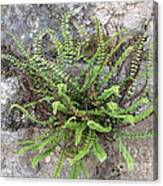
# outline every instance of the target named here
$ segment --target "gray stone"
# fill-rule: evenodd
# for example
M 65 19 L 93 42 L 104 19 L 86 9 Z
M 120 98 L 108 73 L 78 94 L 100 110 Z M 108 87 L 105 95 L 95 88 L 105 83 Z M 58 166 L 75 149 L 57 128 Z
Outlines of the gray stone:
M 10 107 L 11 107 L 12 104 L 16 102 L 20 102 L 21 98 L 20 89 L 20 85 L 18 79 L 15 77 L 3 78 L 2 76 L 1 81 L 1 129 L 3 130 L 7 130 L 8 128 L 13 129 L 17 129 L 19 126 L 21 121 L 22 124 L 23 120 L 23 117 L 21 117 L 19 112 L 11 111 Z

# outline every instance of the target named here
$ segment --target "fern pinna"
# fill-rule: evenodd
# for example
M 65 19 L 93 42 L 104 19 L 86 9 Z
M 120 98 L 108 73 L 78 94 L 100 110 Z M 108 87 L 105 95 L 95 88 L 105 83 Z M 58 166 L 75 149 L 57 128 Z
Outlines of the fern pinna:
M 35 96 L 25 102 L 24 106 L 16 103 L 11 106 L 11 109 L 18 109 L 35 124 L 44 126 L 47 130 L 47 132 L 33 139 L 27 139 L 20 142 L 21 147 L 18 153 L 22 155 L 28 151 L 35 151 L 38 153 L 32 161 L 33 168 L 37 166 L 39 162 L 51 154 L 59 146 L 61 156 L 60 156 L 53 173 L 53 177 L 60 177 L 65 159 L 69 160 L 71 167 L 69 178 L 76 178 L 81 176 L 81 174 L 87 177 L 88 173 L 84 166 L 84 157 L 94 154 L 101 163 L 105 161 L 109 156 L 100 140 L 101 134 L 109 138 L 113 144 L 115 144 L 127 164 L 129 170 L 133 169 L 134 165 L 134 159 L 123 143 L 124 139 L 142 139 L 153 136 L 153 130 L 138 133 L 124 133 L 122 128 L 135 125 L 149 116 L 153 113 L 153 106 L 152 101 L 148 98 L 149 74 L 147 69 L 141 70 L 140 67 L 144 61 L 149 64 L 153 61 L 143 60 L 146 51 L 145 46 L 148 46 L 149 42 L 146 32 L 144 31 L 133 36 L 124 29 L 117 32 L 112 35 L 105 34 L 103 26 L 97 18 L 93 17 L 92 22 L 97 30 L 94 34 L 90 34 L 86 28 L 74 20 L 73 27 L 77 31 L 72 33 L 70 27 L 70 19 L 76 16 L 66 11 L 61 24 L 62 39 L 57 38 L 54 30 L 48 28 L 36 34 L 33 41 L 33 49 L 29 54 L 25 49 L 19 40 L 12 33 L 6 32 L 15 42 L 21 53 L 20 57 L 6 53 L 1 54 L 2 60 L 11 62 L 18 70 L 24 73 L 30 82 L 30 90 Z M 53 60 L 49 60 L 43 53 L 42 41 L 47 36 L 51 44 L 55 47 Z M 146 73 L 144 87 L 138 92 L 136 92 L 137 81 L 137 77 L 141 75 Z M 128 71 L 124 77 L 120 75 L 127 61 L 129 61 L 128 67 Z M 35 110 L 40 111 L 39 118 Z M 148 53 L 153 54 L 149 48 Z M 141 112 L 138 109 L 143 108 Z

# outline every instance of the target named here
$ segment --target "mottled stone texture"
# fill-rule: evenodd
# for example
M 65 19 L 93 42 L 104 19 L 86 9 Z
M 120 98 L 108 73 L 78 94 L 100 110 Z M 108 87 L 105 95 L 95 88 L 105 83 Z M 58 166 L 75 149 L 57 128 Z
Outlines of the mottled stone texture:
M 99 18 L 109 34 L 112 34 L 117 28 L 126 27 L 131 33 L 140 31 L 146 25 L 149 36 L 153 38 L 156 26 L 154 23 L 154 1 L 147 0 L 143 1 L 115 2 L 93 3 L 56 4 L 42 5 L 38 4 L 32 5 L 28 4 L 24 5 L 1 5 L 2 51 L 8 49 L 12 50 L 16 54 L 20 53 L 10 38 L 2 32 L 7 30 L 12 32 L 18 36 L 23 42 L 29 51 L 30 50 L 34 34 L 44 28 L 49 27 L 55 30 L 59 37 L 59 31 L 61 19 L 65 11 L 70 10 L 77 13 L 77 18 L 91 31 L 91 26 L 90 17 L 95 15 Z M 42 162 L 40 164 L 36 169 L 32 169 L 30 160 L 35 155 L 30 153 L 20 158 L 16 153 L 18 149 L 18 145 L 17 143 L 19 139 L 24 139 L 30 136 L 36 135 L 43 130 L 33 126 L 23 116 L 18 113 L 10 113 L 9 106 L 15 102 L 22 102 L 23 98 L 23 87 L 17 77 L 13 76 L 14 69 L 8 64 L 2 64 L 1 95 L 1 115 L 2 113 L 1 122 L 1 174 L 2 176 L 31 177 L 50 177 L 57 158 L 57 154 L 53 154 Z M 152 180 L 157 178 L 157 172 L 155 175 L 154 171 L 157 171 L 157 163 L 156 152 L 155 152 L 157 144 L 153 139 L 147 139 L 149 140 L 126 141 L 130 151 L 132 152 L 135 158 L 135 167 L 133 171 L 127 172 L 125 163 L 115 151 L 108 159 L 106 162 L 100 165 L 94 160 L 87 160 L 86 163 L 91 173 L 93 179 L 120 179 L 143 180 Z M 135 131 L 147 130 L 158 123 L 155 124 L 152 116 L 131 129 Z M 66 177 L 69 168 L 66 163 L 62 178 Z M 151 91 L 153 95 L 153 77 L 151 77 Z M 120 174 L 113 168 L 115 163 L 117 164 Z M 154 61 L 154 66 L 156 62 Z

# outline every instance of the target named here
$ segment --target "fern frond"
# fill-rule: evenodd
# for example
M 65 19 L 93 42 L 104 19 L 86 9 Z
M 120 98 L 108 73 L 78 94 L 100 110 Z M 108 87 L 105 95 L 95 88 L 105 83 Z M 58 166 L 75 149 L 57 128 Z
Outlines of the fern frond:
M 65 157 L 64 149 L 61 153 L 61 154 L 56 165 L 55 166 L 53 174 L 54 177 L 56 178 L 60 177 L 61 171 L 64 163 Z
M 69 177 L 68 175 L 69 179 L 75 179 L 79 178 L 79 177 L 81 174 L 82 171 L 84 175 L 87 179 L 89 176 L 89 174 L 84 165 L 82 161 L 78 161 L 80 162 L 77 162 L 73 164 L 70 172 L 69 173 Z
M 125 160 L 127 164 L 128 169 L 129 171 L 133 170 L 134 166 L 134 159 L 130 153 L 127 149 L 125 145 L 123 144 L 122 143 L 120 139 L 118 142 L 118 146 L 120 153 L 121 151 L 122 156 Z
M 28 151 L 37 151 L 39 149 L 40 145 L 38 144 L 32 144 L 28 145 L 24 147 L 23 147 L 16 153 L 19 155 L 23 155 Z
M 64 128 L 68 128 L 74 130 L 76 129 L 77 122 L 76 122 L 76 118 L 77 117 L 73 116 L 69 118 L 65 123 L 63 127 Z M 74 119 L 75 121 L 73 121 Z
M 30 55 L 25 48 L 23 44 L 19 38 L 11 32 L 7 31 L 6 30 L 5 34 L 11 37 L 16 45 L 16 46 L 19 50 L 22 56 L 27 58 L 29 60 L 30 59 Z
M 92 147 L 94 143 L 95 138 L 94 131 L 90 130 L 89 129 L 88 135 L 87 135 L 85 140 L 84 143 L 83 147 L 82 147 L 79 151 L 74 157 L 72 160 L 72 164 L 76 163 L 76 162 L 81 160 L 82 158 L 88 154 Z
M 137 80 L 134 78 L 136 77 L 139 70 L 139 67 L 142 61 L 142 58 L 144 46 L 145 40 L 146 42 L 147 34 L 145 33 L 144 32 L 143 36 L 141 36 L 139 41 L 136 44 L 134 48 L 134 58 L 131 62 L 129 71 L 130 81 L 130 86 L 129 86 L 126 94 L 124 98 L 124 99 L 128 99 L 133 95 L 134 95 L 136 88 L 137 84 Z
M 20 141 L 19 140 L 18 145 L 32 145 L 36 142 L 33 140 L 22 140 L 24 141 Z
M 69 109 L 73 110 L 74 106 L 73 107 L 73 102 L 72 102 L 70 97 L 68 96 L 67 91 L 67 85 L 63 83 L 61 83 L 57 85 L 58 89 L 58 95 L 60 96 L 62 103 L 68 107 Z
M 81 169 L 80 162 L 77 162 L 73 164 L 69 173 L 69 177 L 68 175 L 69 179 L 76 179 L 80 176 L 81 172 Z
M 119 112 L 120 113 L 129 113 L 134 112 L 137 108 L 149 103 L 149 99 L 148 101 L 147 97 L 142 97 L 137 100 L 130 106 L 124 109 L 120 109 Z
M 82 160 L 80 163 L 80 168 L 83 173 L 85 177 L 85 178 L 89 178 L 89 173 L 84 164 Z
M 95 155 L 100 162 L 104 162 L 107 158 L 107 154 L 104 150 L 103 148 L 98 141 L 96 141 L 93 147 L 93 151 Z
M 104 64 L 110 64 L 111 67 L 113 65 L 111 64 L 110 63 L 112 60 L 111 59 L 113 56 L 120 48 L 124 43 L 126 43 L 127 40 L 131 38 L 131 35 L 129 38 L 129 36 L 125 36 L 127 37 L 122 38 L 115 47 L 113 47 L 111 51 L 110 51 L 106 57 Z
M 141 139 L 145 139 L 153 137 L 155 134 L 154 130 L 150 130 L 146 132 L 125 132 L 121 133 L 121 138 L 124 139 L 136 140 Z
M 135 123 L 137 123 L 143 120 L 149 116 L 153 113 L 153 106 L 149 106 L 146 110 L 135 116 L 134 119 Z
M 112 127 L 111 126 L 107 127 L 103 127 L 102 125 L 91 120 L 90 119 L 87 123 L 88 127 L 93 130 L 96 130 L 98 132 L 103 132 L 106 133 L 104 132 L 109 133 L 112 129 Z
M 39 162 L 43 160 L 48 156 L 50 156 L 53 151 L 53 149 L 49 149 L 39 154 L 32 159 L 32 167 L 35 168 L 38 164 Z
M 28 65 L 27 67 L 27 64 L 24 63 L 19 60 L 19 59 L 12 55 L 6 54 L 1 54 L 1 60 L 3 60 L 3 59 L 8 61 L 13 65 L 20 69 L 24 70 L 27 69 Z
M 84 83 L 80 91 L 81 92 L 86 92 L 84 91 L 88 90 L 89 87 L 94 83 L 96 79 L 99 74 L 99 72 L 101 69 L 101 67 L 99 66 L 94 66 L 90 69 L 90 73 L 87 75 L 86 75 Z
M 123 123 L 129 123 L 133 125 L 134 123 L 135 121 L 136 123 L 134 116 L 131 114 L 119 114 L 115 112 L 105 111 L 104 111 L 107 115 L 111 117 L 117 119 L 121 119 L 119 120 Z
M 106 104 L 107 106 L 107 110 L 113 113 L 116 112 L 120 111 L 119 110 L 118 104 L 114 102 L 111 101 Z
M 103 28 L 100 22 L 97 18 L 94 17 L 93 19 L 95 23 L 96 27 L 96 29 L 98 36 L 97 35 L 98 39 L 98 44 L 97 49 L 95 53 L 91 59 L 90 58 L 89 63 L 94 64 L 103 64 L 105 57 L 106 57 L 105 48 L 104 33 Z
M 67 63 L 72 64 L 74 60 L 74 58 L 76 58 L 78 52 L 77 51 L 75 46 L 74 45 L 73 37 L 72 36 L 69 29 L 69 21 L 72 16 L 72 13 L 68 12 L 66 12 L 63 17 L 61 25 L 62 33 L 62 35 L 64 39 L 64 47 L 62 51 L 62 55 L 61 58 L 63 61 L 63 62 Z
M 110 47 L 108 46 L 112 47 L 114 39 L 115 39 L 119 36 L 128 31 L 126 30 L 128 29 L 124 28 L 114 33 L 110 36 L 108 38 L 105 42 L 106 48 Z
M 81 25 L 76 22 L 73 23 L 76 29 L 80 36 L 80 42 L 79 40 L 77 44 L 78 52 L 77 58 L 79 59 L 84 57 L 82 53 L 82 51 L 83 51 L 87 48 L 88 48 L 90 40 L 89 34 L 87 32 L 86 27 L 85 29 L 84 25 Z
M 101 83 L 102 84 L 106 83 L 107 82 L 112 78 L 115 76 L 116 76 L 116 71 L 117 73 L 118 69 L 123 63 L 131 53 L 133 51 L 133 47 L 131 46 L 129 46 L 122 54 L 114 64 L 114 65 L 110 71 L 109 72 L 109 73 L 105 75 Z
M 114 94 L 116 96 L 120 95 L 119 94 L 119 86 L 117 85 L 112 86 L 111 88 L 107 89 L 104 90 L 102 94 L 97 98 L 100 100 L 105 100 L 110 97 L 110 96 Z
M 78 125 L 75 131 L 75 144 L 76 146 L 80 144 L 82 137 L 82 135 L 87 126 L 86 125 L 85 123 L 80 123 L 82 124 Z
M 12 104 L 10 109 L 12 110 L 12 109 L 16 108 L 20 110 L 23 114 L 26 114 L 24 115 L 32 121 L 32 122 L 37 123 L 42 125 L 46 125 L 54 123 L 55 119 L 56 120 L 54 116 L 48 118 L 50 119 L 43 121 L 44 120 L 39 120 L 37 119 L 33 116 L 24 108 L 20 105 L 18 104 Z
M 61 135 L 63 135 L 63 132 L 61 129 L 60 131 L 58 131 L 48 136 L 46 137 L 48 138 L 43 139 L 40 144 L 39 149 L 39 150 L 43 150 L 45 147 L 49 145 L 49 146 L 53 146 L 53 151 L 55 148 L 59 143 L 62 139 Z
M 52 103 L 53 113 L 54 117 L 57 113 L 57 111 L 58 111 L 66 113 L 67 112 L 67 108 L 59 101 L 56 101 Z

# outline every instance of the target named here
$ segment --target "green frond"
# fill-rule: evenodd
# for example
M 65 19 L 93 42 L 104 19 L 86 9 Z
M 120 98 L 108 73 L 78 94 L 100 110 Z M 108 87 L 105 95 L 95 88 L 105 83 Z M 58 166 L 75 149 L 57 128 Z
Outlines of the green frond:
M 58 89 L 58 95 L 60 96 L 62 103 L 68 107 L 69 109 L 73 109 L 74 108 L 73 103 L 71 100 L 72 99 L 68 96 L 67 91 L 67 85 L 63 83 L 61 83 L 57 85 Z
M 121 138 L 124 139 L 136 140 L 141 139 L 145 139 L 153 137 L 155 135 L 155 131 L 154 130 L 150 130 L 146 132 L 125 132 L 121 133 Z
M 130 106 L 124 109 L 120 109 L 119 112 L 120 113 L 129 113 L 133 112 L 140 107 L 149 103 L 149 101 L 147 97 L 142 97 L 137 100 Z
M 90 70 L 89 74 L 86 75 L 84 83 L 80 91 L 81 92 L 86 92 L 84 91 L 88 90 L 89 87 L 94 83 L 96 79 L 99 74 L 99 72 L 101 69 L 101 67 L 99 66 L 93 66 Z
M 78 52 L 77 58 L 79 59 L 79 58 L 83 57 L 82 52 L 83 51 L 87 48 L 88 48 L 90 40 L 89 34 L 87 32 L 86 27 L 85 29 L 84 25 L 78 24 L 77 22 L 73 22 L 74 25 L 78 33 L 79 33 L 80 39 L 77 44 Z
M 25 48 L 23 44 L 19 38 L 11 32 L 7 31 L 6 30 L 5 34 L 11 37 L 16 45 L 16 46 L 19 50 L 22 56 L 27 57 L 25 58 L 30 59 L 30 55 Z
M 104 90 L 102 94 L 97 98 L 100 100 L 105 100 L 110 97 L 110 96 L 114 94 L 116 96 L 120 95 L 119 94 L 119 86 L 117 85 L 112 86 L 111 88 L 107 89 Z
M 85 139 L 83 147 L 80 149 L 79 150 L 79 151 L 74 157 L 72 160 L 72 164 L 77 163 L 75 162 L 82 160 L 80 159 L 84 159 L 82 158 L 87 155 L 91 149 L 94 143 L 95 138 L 94 131 L 90 130 L 89 130 L 88 134 Z
M 134 117 L 135 124 L 136 123 L 137 123 L 143 120 L 152 114 L 154 110 L 153 111 L 153 106 L 154 105 L 150 106 L 144 111 Z
M 39 149 L 40 145 L 38 144 L 32 144 L 28 145 L 24 147 L 23 147 L 16 153 L 19 155 L 23 155 L 28 151 L 37 151 Z
M 68 175 L 69 179 L 76 179 L 80 176 L 81 172 L 81 167 L 80 163 L 82 162 L 77 162 L 73 164 L 69 173 L 69 177 Z
M 136 44 L 135 43 L 134 50 L 134 57 L 132 61 L 131 62 L 129 71 L 130 83 L 130 87 L 129 85 L 128 90 L 126 94 L 124 99 L 128 99 L 132 96 L 134 95 L 136 88 L 137 84 L 137 80 L 134 78 L 136 77 L 139 70 L 140 65 L 142 62 L 142 58 L 143 54 L 144 44 L 146 40 L 147 36 L 147 33 L 144 33 L 140 38 Z
M 89 128 L 98 132 L 102 132 L 106 133 L 104 132 L 109 133 L 112 129 L 112 127 L 110 126 L 108 127 L 104 127 L 100 124 L 90 120 L 87 122 L 87 124 Z
M 59 58 L 62 59 L 64 63 L 68 63 L 72 64 L 74 62 L 74 58 L 76 58 L 78 53 L 78 51 L 77 51 L 75 46 L 74 45 L 73 37 L 70 31 L 69 24 L 70 18 L 72 17 L 72 13 L 68 12 L 66 12 L 63 17 L 61 24 L 62 35 L 64 39 L 64 47 L 62 51 L 62 56 Z
M 86 125 L 85 123 L 80 123 L 80 125 L 78 125 L 75 131 L 75 144 L 76 146 L 80 144 L 82 137 L 82 135 L 87 126 Z
M 61 153 L 57 163 L 55 166 L 53 173 L 54 178 L 56 178 L 60 177 L 61 171 L 64 164 L 65 156 L 64 149 Z
M 132 37 L 130 36 L 131 37 L 127 36 L 123 38 L 122 38 L 115 47 L 113 47 L 111 51 L 110 51 L 106 57 L 104 64 L 109 64 L 112 60 L 111 59 L 116 52 L 119 51 L 120 47 L 125 43 L 128 42 L 126 41 Z M 110 65 L 112 65 L 111 63 Z
M 22 146 L 18 152 L 19 155 L 23 155 L 28 151 L 44 151 L 37 156 L 36 155 L 32 162 L 33 166 L 36 166 L 39 161 L 40 161 L 50 153 L 48 150 L 52 151 L 51 152 L 55 150 L 55 148 L 60 142 L 63 136 L 62 135 L 62 130 L 60 131 L 56 131 L 56 133 L 51 134 L 47 136 L 41 136 L 37 137 L 33 140 L 25 140 L 21 142 L 18 143 Z M 49 146 L 49 148 L 47 149 L 45 148 Z
M 67 108 L 59 101 L 56 101 L 52 103 L 53 113 L 54 117 L 57 113 L 57 111 L 58 111 L 66 113 L 67 112 Z
M 117 103 L 111 101 L 107 103 L 107 110 L 113 112 L 111 113 L 118 111 L 119 110 L 118 105 Z
M 48 156 L 50 156 L 53 151 L 53 149 L 49 149 L 39 154 L 32 159 L 32 167 L 35 168 L 38 164 L 39 162 L 43 160 Z
M 105 57 L 106 57 L 105 48 L 104 33 L 103 28 L 100 22 L 97 18 L 94 17 L 93 19 L 95 23 L 96 27 L 97 36 L 98 40 L 98 44 L 97 49 L 95 53 L 92 57 L 92 58 L 87 61 L 91 64 L 103 64 Z
M 72 40 L 72 35 L 70 34 L 69 27 L 69 23 L 71 16 L 72 18 L 72 13 L 71 12 L 67 12 L 65 13 L 64 14 L 64 15 L 62 19 L 61 27 L 62 31 L 62 34 L 65 40 L 65 42 L 68 42 Z
M 86 177 L 84 178 L 89 178 L 89 173 L 83 162 L 84 161 L 80 161 L 80 168 L 83 173 L 83 175 Z
M 103 148 L 98 141 L 96 141 L 93 147 L 93 151 L 95 155 L 100 162 L 104 162 L 107 158 L 107 154 L 104 150 Z
M 12 110 L 12 109 L 16 108 L 20 110 L 23 114 L 33 122 L 36 123 L 43 125 L 46 125 L 54 123 L 55 119 L 55 117 L 53 116 L 48 118 L 50 119 L 43 121 L 44 120 L 39 120 L 37 119 L 33 116 L 24 108 L 20 105 L 18 104 L 12 104 L 10 109 Z
M 62 47 L 62 46 L 61 42 L 57 39 L 55 32 L 55 31 L 49 28 L 47 29 L 45 29 L 41 31 L 36 34 L 33 41 L 34 55 L 37 56 L 41 56 L 42 54 L 42 43 L 43 35 L 44 37 L 47 33 L 50 37 L 50 41 L 52 41 L 52 42 L 55 46 L 58 53 L 59 55 Z
M 89 174 L 84 165 L 82 161 L 78 161 L 80 162 L 77 162 L 73 164 L 69 173 L 69 179 L 75 179 L 79 178 L 79 177 L 83 171 L 84 176 L 87 178 L 89 177 Z
M 107 115 L 111 117 L 117 119 L 121 119 L 119 120 L 123 123 L 129 123 L 133 125 L 136 121 L 135 122 L 135 117 L 131 114 L 121 114 L 113 112 L 108 111 L 104 111 Z
M 65 123 L 63 127 L 63 128 L 67 128 L 71 130 L 75 130 L 75 144 L 76 146 L 80 144 L 82 137 L 82 135 L 87 126 L 85 122 L 77 122 L 76 119 L 76 117 L 72 116 L 74 117 L 70 117 Z M 75 121 L 73 121 L 74 119 Z
M 58 145 L 61 140 L 62 140 L 61 135 L 63 135 L 63 131 L 61 130 L 62 131 L 57 131 L 57 133 L 54 133 L 48 136 L 46 137 L 48 138 L 43 139 L 40 144 L 39 149 L 39 150 L 43 150 L 44 148 L 48 146 L 48 145 L 53 147 L 53 151 L 57 145 Z
M 13 55 L 5 54 L 1 54 L 1 60 L 4 60 L 2 59 L 9 61 L 10 63 L 18 68 L 23 70 L 27 69 L 28 65 L 27 67 L 27 64 L 24 63 L 14 56 Z
M 108 82 L 109 80 L 115 76 L 116 76 L 116 72 L 117 73 L 119 68 L 127 58 L 132 52 L 134 48 L 131 46 L 129 46 L 122 54 L 118 59 L 117 62 L 116 60 L 113 66 L 109 72 L 109 73 L 105 75 L 102 81 L 102 83 Z
M 118 146 L 120 153 L 121 151 L 122 156 L 126 162 L 127 164 L 128 169 L 129 171 L 133 170 L 134 166 L 134 159 L 130 153 L 127 148 L 124 144 L 122 144 L 121 140 L 118 140 Z
M 24 141 L 19 141 L 18 144 L 21 145 L 33 145 L 35 143 L 34 140 L 22 140 Z
M 105 42 L 106 47 L 110 47 L 108 46 L 112 47 L 114 39 L 115 39 L 119 36 L 128 31 L 126 30 L 128 29 L 124 28 L 114 33 L 110 36 L 108 38 Z
M 77 122 L 76 122 L 76 118 L 77 117 L 73 116 L 69 118 L 65 123 L 63 127 L 66 128 L 68 128 L 74 130 L 76 129 Z M 75 121 L 73 121 L 74 119 Z

